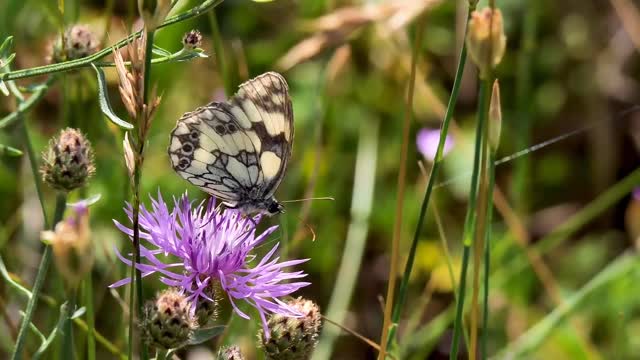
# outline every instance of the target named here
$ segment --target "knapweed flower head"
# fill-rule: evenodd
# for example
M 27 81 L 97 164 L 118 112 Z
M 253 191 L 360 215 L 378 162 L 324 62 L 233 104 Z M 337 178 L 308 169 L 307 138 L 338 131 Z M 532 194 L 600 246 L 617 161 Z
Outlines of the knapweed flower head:
M 198 325 L 191 311 L 191 305 L 179 289 L 169 288 L 158 294 L 155 299 L 146 303 L 144 307 L 140 325 L 145 342 L 149 345 L 165 349 L 172 349 L 179 348 L 185 345 Z
M 55 63 L 83 58 L 93 54 L 100 49 L 100 42 L 92 30 L 87 25 L 77 24 L 66 29 L 63 39 L 57 38 L 48 61 Z
M 152 199 L 151 210 L 142 205 L 140 213 L 140 238 L 147 242 L 140 245 L 142 263 L 136 264 L 143 277 L 157 273 L 164 284 L 181 289 L 192 304 L 202 300 L 215 301 L 208 294 L 211 286 L 219 285 L 229 298 L 235 312 L 246 320 L 250 317 L 237 307 L 236 300 L 244 301 L 257 309 L 265 331 L 269 337 L 266 316 L 273 313 L 296 317 L 303 316 L 300 312 L 280 299 L 309 284 L 301 281 L 286 282 L 307 276 L 302 271 L 284 272 L 285 268 L 303 263 L 309 259 L 300 259 L 281 262 L 275 255 L 278 246 L 277 242 L 261 259 L 251 253 L 257 246 L 264 243 L 268 236 L 276 230 L 277 226 L 270 227 L 260 234 L 256 235 L 256 226 L 260 220 L 260 215 L 252 218 L 243 216 L 238 210 L 216 208 L 214 199 L 194 205 L 185 194 L 178 199 L 174 199 L 174 207 L 170 210 L 159 193 L 157 199 Z M 133 230 L 116 221 L 116 226 L 131 238 Z M 127 283 L 131 280 L 127 278 L 110 285 L 116 287 Z M 118 252 L 118 257 L 129 266 L 133 263 Z M 132 211 L 130 205 L 124 210 L 131 221 Z
M 432 161 L 435 159 L 439 141 L 440 135 L 440 130 L 436 129 L 422 128 L 418 133 L 416 138 L 416 142 L 418 150 L 427 160 Z M 447 134 L 443 148 L 443 156 L 447 154 L 454 146 L 454 142 L 452 138 Z
M 291 307 L 302 313 L 302 317 L 291 317 L 275 314 L 269 316 L 268 325 L 271 332 L 271 337 L 267 338 L 263 332 L 258 333 L 260 344 L 267 360 L 305 360 L 310 358 L 318 342 L 319 335 L 322 325 L 321 314 L 319 308 L 313 301 L 299 297 L 296 299 L 292 299 L 288 303 Z
M 225 347 L 221 348 L 218 352 L 218 354 L 216 358 L 218 360 L 244 360 L 244 357 L 241 352 L 239 347 L 235 345 L 227 347 Z
M 201 33 L 197 30 L 192 30 L 188 32 L 183 36 L 182 42 L 184 49 L 191 50 L 193 50 L 201 46 L 202 41 L 202 37 Z
M 70 191 L 85 185 L 88 179 L 95 173 L 95 169 L 91 144 L 79 130 L 67 127 L 49 141 L 49 145 L 43 153 L 43 164 L 40 169 L 44 182 L 55 189 L 62 191 Z

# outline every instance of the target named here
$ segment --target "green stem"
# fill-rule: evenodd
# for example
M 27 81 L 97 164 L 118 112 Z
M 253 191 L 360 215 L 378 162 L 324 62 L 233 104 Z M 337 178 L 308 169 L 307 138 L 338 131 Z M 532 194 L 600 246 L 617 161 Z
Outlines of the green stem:
M 31 296 L 28 302 L 24 317 L 22 321 L 17 340 L 11 358 L 13 360 L 17 360 L 22 359 L 22 352 L 26 335 L 37 304 L 37 300 L 45 279 L 51 260 L 52 250 L 50 245 L 46 245 L 36 276 Z M 55 212 L 53 221 L 51 226 L 55 226 L 62 218 L 66 204 L 66 193 L 61 192 L 57 195 Z M 37 178 L 37 172 L 35 175 Z
M 476 218 L 474 211 L 476 207 L 476 203 L 480 164 L 481 146 L 486 119 L 490 95 L 490 82 L 487 80 L 482 80 L 480 85 L 479 96 L 475 145 L 473 170 L 469 194 L 469 202 L 465 219 L 463 231 L 463 262 L 460 275 L 459 292 L 459 299 L 456 305 L 456 316 L 454 324 L 454 332 L 450 355 L 450 359 L 454 360 L 457 359 L 459 341 L 462 329 L 462 322 L 465 296 L 468 261 L 471 248 L 472 240 L 476 224 Z
M 453 116 L 454 110 L 457 100 L 465 66 L 467 53 L 466 45 L 463 45 L 460 55 L 450 96 L 443 121 L 437 150 L 433 165 L 431 169 L 424 197 L 421 206 L 417 224 L 402 279 L 400 285 L 397 301 L 394 305 L 392 317 L 392 321 L 394 325 L 398 323 L 403 308 L 406 301 L 410 276 L 413 268 L 419 238 L 428 206 L 435 182 L 437 178 L 442 160 L 445 141 L 447 135 L 450 122 Z M 394 338 L 396 330 L 395 325 L 390 329 L 389 341 Z M 470 7 L 469 14 L 474 9 Z
M 69 290 L 70 292 L 65 315 L 64 326 L 62 336 L 62 359 L 69 360 L 73 360 L 75 357 L 74 345 L 73 336 L 73 328 L 72 315 L 74 314 L 76 305 L 76 297 L 77 289 L 73 288 Z
M 153 52 L 154 31 L 153 30 L 147 31 L 146 36 L 145 53 L 144 74 L 143 99 L 144 103 L 148 105 L 149 96 L 150 92 L 150 84 L 151 64 Z
M 85 281 L 84 286 L 84 305 L 86 308 L 87 328 L 87 360 L 96 360 L 96 345 L 94 332 L 95 326 L 95 319 L 93 303 L 93 295 L 92 274 L 90 271 Z
M 19 101 L 17 110 L 7 115 L 0 120 L 0 129 L 4 128 L 8 126 L 17 120 L 26 112 L 30 109 L 42 99 L 53 84 L 57 78 L 56 76 L 50 76 L 44 84 L 39 85 L 37 88 L 27 100 L 23 101 Z
M 26 69 L 3 73 L 0 75 L 0 79 L 4 81 L 12 80 L 42 75 L 52 73 L 69 71 L 75 69 L 85 67 L 90 67 L 92 63 L 112 53 L 114 49 L 119 49 L 129 44 L 133 39 L 141 36 L 142 32 L 138 31 L 113 45 L 87 57 L 55 64 L 48 65 Z M 205 0 L 204 2 L 184 13 L 170 17 L 157 27 L 162 28 L 188 19 L 196 17 L 220 4 L 223 0 Z
M 226 65 L 224 46 L 220 32 L 218 23 L 215 11 L 211 11 L 208 15 L 211 29 L 211 33 L 212 41 L 214 48 L 214 54 L 218 68 L 218 70 L 221 75 L 226 95 L 229 96 L 234 93 L 234 88 L 232 87 L 230 74 L 228 73 L 228 69 Z
M 529 147 L 530 141 L 532 111 L 531 92 L 532 74 L 531 70 L 533 54 L 535 47 L 535 43 L 537 23 L 537 14 L 539 6 L 536 1 L 522 2 L 526 8 L 523 10 L 524 18 L 522 24 L 522 33 L 520 41 L 522 45 L 518 55 L 516 90 L 516 108 L 519 115 L 519 120 L 514 124 L 516 128 L 515 144 L 518 149 Z M 514 204 L 518 204 L 519 213 L 523 215 L 526 214 L 528 207 L 528 202 L 530 171 L 531 162 L 529 156 L 516 161 L 514 164 L 512 196 L 514 200 Z
M 26 122 L 21 122 L 23 123 L 19 125 L 24 144 L 25 151 L 27 152 L 35 186 L 37 195 L 39 200 L 44 222 L 44 227 L 48 229 L 50 226 L 47 215 L 43 192 L 42 191 L 42 184 L 38 167 L 38 162 L 35 155 L 27 127 Z
M 482 341 L 481 348 L 481 359 L 487 359 L 488 322 L 489 316 L 489 285 L 490 263 L 490 251 L 491 228 L 493 212 L 493 202 L 489 201 L 487 204 L 487 215 L 484 250 L 484 283 L 483 316 Z M 493 195 L 495 184 L 495 152 L 491 150 L 488 166 L 489 176 L 488 199 L 493 199 Z
M 166 360 L 167 358 L 168 351 L 164 350 L 157 350 L 157 352 L 155 360 Z

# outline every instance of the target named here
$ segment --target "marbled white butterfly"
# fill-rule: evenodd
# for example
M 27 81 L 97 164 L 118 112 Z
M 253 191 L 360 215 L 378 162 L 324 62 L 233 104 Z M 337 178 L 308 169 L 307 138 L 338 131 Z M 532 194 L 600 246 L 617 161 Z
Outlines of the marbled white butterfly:
M 284 175 L 291 153 L 294 134 L 292 105 L 286 81 L 280 74 L 269 72 L 241 84 L 237 93 L 226 102 L 213 102 L 194 111 L 185 113 L 178 121 L 171 134 L 169 150 L 169 154 L 173 168 L 182 177 L 206 192 L 223 201 L 227 206 L 241 210 L 245 214 L 261 213 L 271 215 L 283 212 L 283 206 L 275 199 L 274 194 Z

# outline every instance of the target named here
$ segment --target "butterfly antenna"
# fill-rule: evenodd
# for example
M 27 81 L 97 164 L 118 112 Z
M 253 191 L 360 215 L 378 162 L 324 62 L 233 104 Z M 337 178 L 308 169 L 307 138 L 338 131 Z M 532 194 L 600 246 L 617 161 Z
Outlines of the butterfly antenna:
M 307 198 L 290 200 L 280 201 L 282 203 L 288 203 L 299 202 L 315 200 L 326 200 L 335 201 L 335 198 L 331 197 L 310 197 L 312 198 Z

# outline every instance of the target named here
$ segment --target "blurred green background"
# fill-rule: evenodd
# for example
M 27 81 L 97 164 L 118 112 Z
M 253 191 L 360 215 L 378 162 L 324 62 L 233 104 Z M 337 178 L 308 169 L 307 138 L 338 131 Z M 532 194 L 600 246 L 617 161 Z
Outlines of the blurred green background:
M 152 76 L 163 98 L 151 131 L 142 178 L 143 194 L 161 192 L 166 200 L 185 191 L 204 199 L 206 195 L 177 176 L 171 168 L 166 152 L 170 131 L 181 114 L 213 100 L 221 101 L 243 81 L 269 70 L 281 71 L 289 83 L 294 108 L 296 135 L 292 159 L 277 195 L 281 201 L 314 196 L 332 196 L 336 200 L 287 204 L 287 213 L 263 223 L 282 225 L 275 239 L 283 242 L 283 256 L 311 258 L 303 267 L 313 284 L 299 292 L 327 309 L 332 296 L 349 297 L 336 286 L 344 256 L 347 274 L 355 275 L 354 294 L 339 322 L 376 342 L 379 338 L 388 273 L 403 120 L 416 18 L 423 16 L 426 22 L 417 73 L 400 253 L 407 254 L 426 182 L 417 161 L 430 165 L 415 148 L 415 134 L 423 127 L 438 128 L 448 98 L 462 41 L 467 1 L 384 1 L 294 0 L 270 1 L 226 0 L 211 13 L 159 30 L 155 43 L 171 51 L 180 50 L 183 33 L 199 28 L 208 59 L 153 66 Z M 554 1 L 498 0 L 505 22 L 508 49 L 497 71 L 502 93 L 503 127 L 499 158 L 572 131 L 585 129 L 565 139 L 497 167 L 497 185 L 510 209 L 494 214 L 492 271 L 497 281 L 491 286 L 489 352 L 493 355 L 529 335 L 527 331 L 573 295 L 623 253 L 634 253 L 640 234 L 640 197 L 633 199 L 630 184 L 618 185 L 640 165 L 640 113 L 620 114 L 640 101 L 640 22 L 638 1 Z M 124 220 L 123 203 L 129 199 L 129 184 L 122 153 L 123 132 L 107 121 L 98 107 L 95 75 L 90 68 L 69 72 L 24 119 L 37 151 L 44 149 L 49 138 L 65 126 L 77 127 L 87 134 L 95 149 L 97 173 L 83 195 L 102 194 L 102 199 L 91 208 L 91 223 L 97 259 L 93 272 L 97 330 L 122 349 L 126 347 L 121 299 L 127 299 L 124 288 L 109 292 L 107 285 L 125 276 L 125 268 L 115 259 L 113 247 L 128 249 L 128 241 L 114 228 L 112 219 Z M 472 159 L 477 83 L 474 67 L 468 62 L 451 132 L 456 146 L 445 158 L 440 182 L 451 181 L 436 190 L 418 248 L 418 256 L 399 336 L 403 359 L 447 359 L 451 335 L 453 292 L 446 266 L 446 256 L 432 212 L 436 204 L 455 269 L 460 260 L 460 242 Z M 640 352 L 640 297 L 636 288 L 640 275 L 634 254 L 632 270 L 595 290 L 575 307 L 569 320 L 556 323 L 524 358 L 583 359 L 634 359 Z M 63 25 L 87 23 L 107 46 L 126 36 L 128 23 L 138 27 L 135 1 L 65 0 L 64 19 L 59 19 L 55 0 L 1 0 L 0 5 L 0 38 L 13 34 L 16 56 L 13 69 L 44 65 L 51 45 Z M 0 159 L 0 254 L 10 272 L 28 285 L 32 284 L 42 247 L 38 236 L 43 224 L 27 156 Z M 550 277 L 541 282 L 518 238 L 534 243 L 559 228 L 602 194 L 618 191 L 553 245 L 543 250 L 537 264 L 548 270 Z M 24 302 L 0 281 L 0 359 L 9 355 Z M 257 323 L 235 318 L 225 342 L 239 344 L 251 359 L 261 356 L 255 347 Z M 376 352 L 354 337 L 343 333 L 336 341 L 331 359 L 372 359 Z M 51 329 L 58 311 L 41 302 L 34 323 Z M 127 114 L 118 96 L 115 71 L 107 68 L 112 104 L 119 115 Z M 0 143 L 22 149 L 17 125 L 0 132 Z M 44 293 L 58 300 L 63 297 L 56 275 L 50 275 Z M 0 96 L 1 117 L 15 109 L 14 99 Z M 147 296 L 162 287 L 156 279 L 144 282 Z M 174 13 L 186 10 L 198 1 L 179 1 Z M 45 188 L 49 214 L 53 211 L 54 191 Z M 100 359 L 113 356 L 98 344 Z M 218 24 L 220 43 L 212 30 L 213 18 Z M 22 86 L 43 80 L 36 78 L 18 81 Z M 192 349 L 183 352 L 188 359 L 198 357 Z M 78 332 L 77 344 L 82 344 L 84 333 Z M 36 348 L 35 339 L 30 339 L 28 349 Z M 316 232 L 315 242 L 305 223 Z M 358 241 L 366 239 L 360 255 Z M 348 237 L 354 246 L 344 250 Z M 212 352 L 216 341 L 205 344 Z M 504 221 L 509 213 L 516 222 Z

